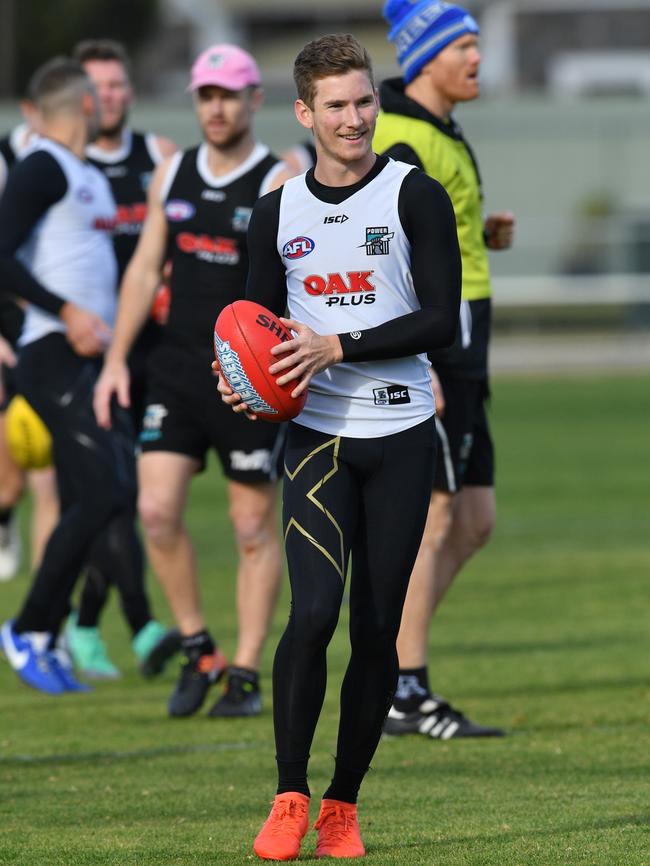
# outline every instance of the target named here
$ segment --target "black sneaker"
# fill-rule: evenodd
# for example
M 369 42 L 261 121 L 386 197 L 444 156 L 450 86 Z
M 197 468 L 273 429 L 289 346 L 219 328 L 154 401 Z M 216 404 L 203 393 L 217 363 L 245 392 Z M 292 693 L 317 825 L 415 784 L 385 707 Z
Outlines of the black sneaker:
M 181 650 L 181 636 L 179 630 L 174 628 L 162 632 L 158 639 L 153 642 L 150 648 L 148 646 L 144 655 L 139 656 L 140 660 L 139 667 L 141 672 L 145 678 L 149 678 L 159 675 L 163 670 L 168 661 Z
M 227 661 L 220 649 L 216 648 L 214 653 L 200 656 L 195 659 L 189 659 L 182 665 L 179 680 L 174 691 L 170 697 L 168 704 L 169 715 L 177 717 L 184 717 L 192 715 L 203 705 L 209 688 L 220 680 L 226 669 Z
M 231 667 L 228 671 L 228 677 L 225 692 L 216 702 L 207 715 L 213 717 L 236 717 L 257 715 L 261 713 L 261 696 L 258 677 L 257 673 L 241 668 Z
M 419 733 L 435 739 L 447 740 L 452 738 L 483 737 L 503 737 L 505 732 L 497 728 L 479 725 L 467 719 L 463 713 L 453 708 L 449 703 L 439 696 L 431 696 L 422 703 L 416 711 L 408 713 L 401 712 L 392 705 L 383 727 L 383 733 L 392 736 L 397 736 L 412 733 Z

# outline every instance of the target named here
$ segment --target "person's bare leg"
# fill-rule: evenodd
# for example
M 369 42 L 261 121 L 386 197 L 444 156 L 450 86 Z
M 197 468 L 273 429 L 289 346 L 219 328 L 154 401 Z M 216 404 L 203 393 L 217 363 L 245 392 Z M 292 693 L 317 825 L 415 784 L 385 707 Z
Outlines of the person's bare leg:
M 411 576 L 402 615 L 400 630 L 397 642 L 400 669 L 412 669 L 426 666 L 427 660 L 429 625 L 435 608 L 437 565 L 440 552 L 451 529 L 453 514 L 453 494 L 435 490 L 431 497 L 425 528 L 415 564 Z
M 395 698 L 384 727 L 384 732 L 395 735 L 417 733 L 436 739 L 448 739 L 452 737 L 485 737 L 502 736 L 503 730 L 474 723 L 443 699 L 434 695 L 429 684 L 427 665 L 429 627 L 435 611 L 463 566 L 489 539 L 495 520 L 495 502 L 493 487 L 465 487 L 452 498 L 447 494 L 433 493 L 428 522 L 409 587 L 398 640 L 400 675 Z
M 4 511 L 14 508 L 19 501 L 24 488 L 25 472 L 15 462 L 9 452 L 6 440 L 5 423 L 5 413 L 0 411 L 0 510 Z
M 5 413 L 1 411 L 0 416 L 0 581 L 5 581 L 14 577 L 20 568 L 22 549 L 20 534 L 14 510 L 22 494 L 25 476 L 24 472 L 14 461 L 9 452 L 5 432 Z
M 261 652 L 269 629 L 280 587 L 282 571 L 282 554 L 276 514 L 277 484 L 247 485 L 230 480 L 228 487 L 230 506 L 230 514 L 239 556 L 237 580 L 238 641 L 234 661 L 235 666 L 255 670 L 259 668 Z
M 489 540 L 494 524 L 496 511 L 494 489 L 490 487 L 467 487 L 453 496 L 436 490 L 432 495 L 427 522 L 416 562 L 411 576 L 397 644 L 401 668 L 418 668 L 426 665 L 429 628 L 432 617 L 463 565 Z
M 151 565 L 166 596 L 176 622 L 182 635 L 191 635 L 201 631 L 206 627 L 201 607 L 200 591 L 193 547 L 183 519 L 190 481 L 198 468 L 198 461 L 191 457 L 170 452 L 149 452 L 141 455 L 138 461 L 139 489 L 138 508 L 144 531 L 145 544 Z
M 32 572 L 36 571 L 40 565 L 45 547 L 59 516 L 59 502 L 56 477 L 56 472 L 52 466 L 41 470 L 33 470 L 28 473 L 28 481 L 32 499 L 31 525 L 30 529 L 31 551 L 31 564 Z
M 494 528 L 496 516 L 496 504 L 494 488 L 485 486 L 465 486 L 454 498 L 452 524 L 438 554 L 434 578 L 432 616 L 441 602 L 456 576 L 468 560 L 487 544 Z

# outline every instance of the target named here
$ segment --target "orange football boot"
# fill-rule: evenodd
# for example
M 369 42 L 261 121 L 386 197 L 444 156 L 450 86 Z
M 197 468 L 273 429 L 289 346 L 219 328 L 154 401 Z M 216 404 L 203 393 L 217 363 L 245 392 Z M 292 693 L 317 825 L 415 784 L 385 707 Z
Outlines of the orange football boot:
M 301 842 L 309 827 L 309 818 L 308 814 L 310 798 L 298 792 L 287 792 L 276 796 L 270 814 L 256 838 L 253 847 L 254 852 L 262 859 L 283 861 L 296 859 L 299 855 Z
M 314 826 L 318 831 L 318 839 L 316 851 L 316 857 L 350 858 L 364 856 L 366 852 L 360 834 L 356 805 L 341 801 L 330 799 L 323 799 L 319 817 Z

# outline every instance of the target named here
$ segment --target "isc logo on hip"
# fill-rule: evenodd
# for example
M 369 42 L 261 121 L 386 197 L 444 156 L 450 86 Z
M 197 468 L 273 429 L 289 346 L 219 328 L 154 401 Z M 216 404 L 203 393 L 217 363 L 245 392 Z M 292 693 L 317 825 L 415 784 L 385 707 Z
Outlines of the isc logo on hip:
M 379 388 L 373 389 L 374 401 L 375 405 L 390 405 L 410 403 L 410 396 L 407 386 L 393 384 Z

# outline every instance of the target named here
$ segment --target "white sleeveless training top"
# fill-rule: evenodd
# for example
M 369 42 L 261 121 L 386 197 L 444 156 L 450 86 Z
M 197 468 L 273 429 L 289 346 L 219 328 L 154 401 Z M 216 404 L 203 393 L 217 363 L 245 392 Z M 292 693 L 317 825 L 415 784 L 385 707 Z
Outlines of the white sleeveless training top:
M 278 251 L 286 268 L 289 317 L 308 325 L 318 334 L 356 333 L 420 309 L 410 273 L 410 244 L 399 219 L 398 202 L 401 183 L 413 167 L 391 159 L 383 170 L 365 186 L 338 205 L 323 202 L 309 191 L 304 175 L 290 179 L 283 187 L 279 212 Z M 397 433 L 423 422 L 435 412 L 426 354 L 378 361 L 339 363 L 311 379 L 307 403 L 295 422 L 322 432 L 356 438 L 373 438 Z
M 60 297 L 98 315 L 111 327 L 114 323 L 116 304 L 117 265 L 111 236 L 116 209 L 108 181 L 99 170 L 79 158 L 66 148 L 49 139 L 39 138 L 23 157 L 37 151 L 49 152 L 60 166 L 67 180 L 67 190 L 63 198 L 47 210 L 18 252 L 20 259 L 39 282 L 46 288 Z M 26 345 L 52 332 L 65 332 L 65 326 L 58 317 L 30 304 L 27 309 L 19 345 Z

